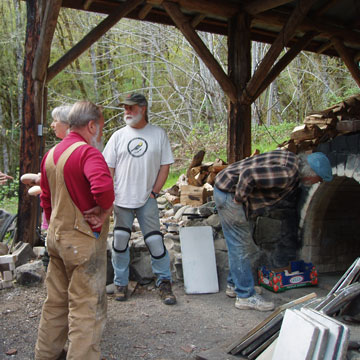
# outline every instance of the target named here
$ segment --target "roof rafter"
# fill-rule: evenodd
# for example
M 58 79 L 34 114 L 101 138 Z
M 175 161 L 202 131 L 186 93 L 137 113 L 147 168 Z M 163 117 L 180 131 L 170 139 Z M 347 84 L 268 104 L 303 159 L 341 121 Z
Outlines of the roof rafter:
M 119 8 L 117 10 L 106 18 L 98 25 L 93 29 L 81 40 L 71 49 L 57 61 L 53 65 L 48 68 L 47 79 L 45 80 L 49 81 L 52 79 L 68 65 L 85 51 L 103 35 L 122 18 L 127 14 L 134 9 L 144 1 L 142 0 L 128 0 L 117 7 Z

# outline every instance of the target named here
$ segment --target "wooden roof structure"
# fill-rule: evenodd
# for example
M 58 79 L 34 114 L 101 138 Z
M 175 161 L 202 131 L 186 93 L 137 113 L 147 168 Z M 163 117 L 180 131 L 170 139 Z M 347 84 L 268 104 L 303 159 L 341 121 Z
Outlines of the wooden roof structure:
M 22 132 L 20 173 L 39 171 L 39 155 L 44 140 L 37 129 L 42 128 L 46 104 L 46 84 L 95 42 L 113 26 L 123 18 L 127 18 L 177 26 L 219 83 L 229 100 L 228 133 L 227 153 L 229 162 L 237 161 L 251 154 L 251 105 L 280 73 L 303 49 L 321 54 L 341 57 L 360 87 L 360 71 L 357 63 L 360 58 L 360 0 L 156 0 L 26 0 L 28 13 L 24 75 L 24 110 Z M 49 65 L 51 44 L 61 7 L 106 14 L 108 15 L 76 45 L 54 63 Z M 228 68 L 226 73 L 202 41 L 197 31 L 202 31 L 225 35 L 228 37 Z M 18 214 L 22 228 L 19 234 L 23 241 L 32 243 L 31 231 L 35 220 L 25 214 L 35 210 L 35 203 L 27 195 L 26 189 L 20 185 Z M 251 41 L 265 42 L 271 45 L 267 53 L 251 76 Z M 285 47 L 288 51 L 280 57 Z
M 167 0 L 150 0 L 142 2 L 126 14 L 127 18 L 170 25 L 176 25 L 174 6 L 177 7 L 186 20 L 189 20 L 194 30 L 202 31 L 224 35 L 228 35 L 228 20 L 243 12 L 248 13 L 251 17 L 251 40 L 272 44 L 292 14 L 301 15 L 301 5 L 295 10 L 299 1 L 278 0 Z M 331 38 L 336 37 L 343 38 L 345 47 L 356 53 L 360 51 L 360 3 L 356 0 L 321 0 L 313 1 L 309 0 L 308 3 L 312 3 L 287 46 L 292 46 L 309 31 L 318 32 L 303 49 L 332 56 L 339 56 L 332 44 Z M 62 6 L 69 8 L 107 14 L 112 14 L 117 11 L 119 5 L 124 4 L 127 0 L 63 0 Z

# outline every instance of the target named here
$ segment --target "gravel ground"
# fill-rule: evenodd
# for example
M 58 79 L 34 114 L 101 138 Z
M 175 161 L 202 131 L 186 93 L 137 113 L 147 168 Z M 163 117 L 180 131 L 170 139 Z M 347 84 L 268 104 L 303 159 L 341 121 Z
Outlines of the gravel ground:
M 234 306 L 234 300 L 227 297 L 223 290 L 215 294 L 189 295 L 185 294 L 182 282 L 176 282 L 173 287 L 178 303 L 172 307 L 162 304 L 157 291 L 152 285 L 138 286 L 127 302 L 119 302 L 115 300 L 113 295 L 108 295 L 108 318 L 102 341 L 102 359 L 110 359 L 127 360 L 144 359 L 171 360 L 194 359 L 199 352 L 230 343 L 244 335 L 268 316 L 270 312 L 244 311 L 237 310 Z M 31 287 L 17 286 L 11 289 L 0 290 L 0 359 L 30 360 L 34 358 L 34 348 L 41 311 L 41 307 L 46 295 L 45 286 L 41 285 Z M 319 297 L 326 295 L 338 278 L 333 276 L 328 276 L 321 278 L 319 287 L 299 288 L 276 294 L 263 289 L 264 298 L 274 301 L 277 306 L 315 291 Z M 6 355 L 10 350 L 16 351 L 16 355 Z

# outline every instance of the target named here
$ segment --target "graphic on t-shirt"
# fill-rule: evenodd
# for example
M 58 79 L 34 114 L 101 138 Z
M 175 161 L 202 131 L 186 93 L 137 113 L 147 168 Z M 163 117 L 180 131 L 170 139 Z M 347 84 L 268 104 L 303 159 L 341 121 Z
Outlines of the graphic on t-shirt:
M 127 148 L 130 155 L 134 157 L 139 157 L 143 156 L 146 152 L 148 148 L 148 144 L 145 139 L 138 137 L 136 137 L 129 141 L 128 146 Z

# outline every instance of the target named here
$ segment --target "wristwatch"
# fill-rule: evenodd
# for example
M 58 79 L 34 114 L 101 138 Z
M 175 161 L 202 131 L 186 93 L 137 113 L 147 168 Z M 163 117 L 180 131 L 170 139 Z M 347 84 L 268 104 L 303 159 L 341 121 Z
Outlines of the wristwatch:
M 155 197 L 153 198 L 157 198 L 159 195 L 160 194 L 153 192 L 155 191 L 151 191 L 151 194 Z

